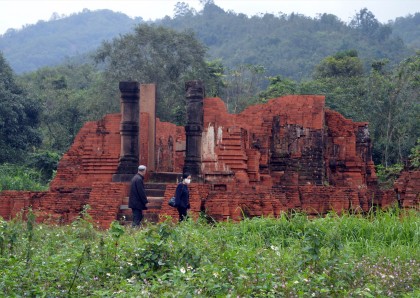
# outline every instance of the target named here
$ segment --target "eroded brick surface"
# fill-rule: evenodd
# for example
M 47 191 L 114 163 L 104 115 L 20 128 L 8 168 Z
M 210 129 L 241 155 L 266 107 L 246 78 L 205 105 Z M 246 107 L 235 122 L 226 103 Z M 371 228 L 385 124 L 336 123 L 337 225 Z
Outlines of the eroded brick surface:
M 184 163 L 185 151 L 185 144 L 186 140 L 184 127 L 177 126 L 174 124 L 166 122 L 162 122 L 158 119 L 156 119 L 156 128 L 157 126 L 156 135 L 156 172 L 175 172 L 177 173 L 182 172 L 182 168 Z
M 399 200 L 402 207 L 410 207 L 415 206 L 419 207 L 420 203 L 420 171 L 406 171 L 402 173 L 402 174 L 396 182 L 395 181 L 394 187 L 397 199 Z

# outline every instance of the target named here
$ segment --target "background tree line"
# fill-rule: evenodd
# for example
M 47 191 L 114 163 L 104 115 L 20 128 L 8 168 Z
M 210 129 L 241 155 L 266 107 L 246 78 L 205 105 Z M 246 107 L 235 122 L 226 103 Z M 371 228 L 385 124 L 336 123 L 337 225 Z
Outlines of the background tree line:
M 397 63 L 407 56 L 414 54 L 420 43 L 420 11 L 384 24 L 380 23 L 368 9 L 361 9 L 349 23 L 344 22 L 333 14 L 321 14 L 314 18 L 298 14 L 261 14 L 250 17 L 230 11 L 225 11 L 209 0 L 203 2 L 203 9 L 197 12 L 184 3 L 180 2 L 174 6 L 174 18 L 166 17 L 153 23 L 179 31 L 192 30 L 199 41 L 207 47 L 207 60 L 221 59 L 226 67 L 233 68 L 241 64 L 263 65 L 270 76 L 281 75 L 300 80 L 310 77 L 313 69 L 323 58 L 340 51 L 355 49 L 367 67 L 370 59 L 387 58 L 392 63 Z M 69 57 L 79 62 L 86 61 L 87 53 L 96 51 L 103 40 L 109 40 L 132 31 L 135 26 L 146 22 L 140 18 L 131 19 L 127 15 L 106 10 L 90 11 L 86 9 L 83 12 L 66 16 L 53 15 L 49 22 L 41 21 L 34 25 L 29 25 L 20 30 L 10 29 L 0 37 L 0 49 L 14 71 L 18 74 L 35 70 L 45 66 L 56 66 Z
M 176 5 L 177 13 L 174 19 L 165 18 L 158 24 L 140 24 L 128 32 L 103 43 L 94 51 L 80 59 L 72 59 L 53 67 L 45 67 L 20 75 L 15 74 L 1 52 L 0 58 L 0 162 L 35 167 L 42 172 L 41 179 L 46 182 L 50 179 L 60 155 L 68 149 L 84 122 L 98 119 L 107 113 L 119 112 L 119 101 L 118 82 L 124 80 L 135 80 L 145 83 L 157 83 L 157 114 L 160 120 L 183 124 L 185 120 L 186 105 L 183 86 L 185 81 L 192 79 L 201 79 L 206 83 L 206 96 L 218 96 L 224 99 L 230 112 L 235 113 L 242 111 L 246 106 L 286 94 L 322 94 L 326 96 L 327 106 L 356 121 L 369 121 L 371 134 L 374 145 L 374 162 L 387 167 L 393 164 L 406 162 L 415 151 L 416 140 L 420 138 L 419 109 L 420 54 L 409 50 L 400 40 L 393 37 L 390 27 L 380 24 L 368 10 L 362 9 L 347 26 L 335 17 L 325 15 L 315 20 L 300 15 L 255 17 L 258 24 L 267 28 L 280 21 L 292 27 L 294 21 L 298 28 L 307 22 L 307 30 L 316 24 L 328 27 L 328 20 L 342 29 L 337 34 L 350 33 L 360 39 L 373 40 L 362 45 L 354 43 L 354 48 L 339 46 L 341 50 L 328 55 L 323 43 L 318 41 L 319 48 L 313 49 L 321 59 L 312 66 L 315 61 L 302 52 L 297 61 L 284 52 L 271 57 L 262 45 L 254 50 L 259 63 L 247 63 L 247 51 L 240 42 L 222 45 L 216 34 L 212 40 L 217 43 L 212 49 L 224 48 L 227 53 L 236 47 L 231 60 L 227 61 L 221 53 L 208 54 L 213 50 L 201 41 L 204 37 L 191 29 L 173 29 L 163 25 L 172 22 L 173 27 L 180 26 L 181 19 L 197 27 L 203 14 L 212 22 L 202 26 L 216 26 L 214 33 L 229 34 L 222 28 L 217 28 L 218 18 L 234 21 L 245 17 L 231 12 L 226 13 L 208 0 L 201 14 L 191 11 L 187 6 Z M 293 75 L 287 76 L 279 70 L 267 67 L 285 57 L 296 63 L 294 67 L 303 66 Z M 297 35 L 293 39 L 304 44 L 305 37 Z M 374 49 L 379 45 L 384 48 L 381 53 Z M 377 53 L 379 57 L 373 57 L 371 53 Z M 267 41 L 271 33 L 267 31 Z

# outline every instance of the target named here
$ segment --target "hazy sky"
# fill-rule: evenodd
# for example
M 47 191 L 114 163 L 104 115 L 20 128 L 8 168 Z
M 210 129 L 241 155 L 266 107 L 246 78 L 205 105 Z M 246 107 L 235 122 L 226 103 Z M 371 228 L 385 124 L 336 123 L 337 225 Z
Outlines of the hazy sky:
M 10 28 L 19 29 L 25 25 L 35 24 L 39 20 L 48 21 L 53 13 L 64 15 L 80 12 L 85 8 L 90 10 L 105 9 L 122 12 L 131 17 L 141 16 L 145 20 L 154 20 L 158 18 L 162 18 L 167 15 L 172 17 L 175 4 L 179 2 L 184 2 L 199 11 L 203 8 L 199 0 L 86 0 L 82 1 L 76 0 L 0 0 L 0 35 Z M 336 15 L 343 21 L 347 22 L 361 9 L 365 7 L 372 12 L 380 22 L 385 23 L 398 17 L 420 12 L 420 0 L 214 0 L 215 4 L 226 11 L 231 10 L 237 13 L 243 13 L 250 16 L 265 12 L 276 14 L 280 12 L 288 14 L 294 12 L 313 17 L 320 13 L 330 13 Z

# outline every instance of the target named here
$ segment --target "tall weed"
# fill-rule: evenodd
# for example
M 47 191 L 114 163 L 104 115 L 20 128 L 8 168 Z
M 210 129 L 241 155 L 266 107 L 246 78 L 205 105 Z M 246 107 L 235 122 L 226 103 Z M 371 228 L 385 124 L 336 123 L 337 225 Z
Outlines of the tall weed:
M 72 225 L 60 227 L 33 224 L 24 226 L 21 219 L 8 222 L 0 221 L 0 245 L 2 249 L 0 257 L 0 291 L 7 296 L 92 297 L 310 297 L 355 297 L 362 296 L 383 297 L 414 297 L 420 290 L 420 264 L 419 231 L 420 219 L 418 211 L 392 210 L 388 212 L 376 212 L 366 217 L 359 215 L 344 214 L 340 216 L 332 213 L 322 218 L 309 219 L 306 215 L 297 213 L 283 215 L 278 218 L 247 218 L 240 222 L 225 221 L 208 224 L 206 220 L 188 220 L 179 224 L 173 224 L 170 220 L 159 224 L 145 224 L 139 229 L 121 226 L 115 221 L 108 231 L 98 231 L 91 226 L 88 218 L 82 215 Z M 24 265 L 29 258 L 30 270 Z M 31 228 L 32 232 L 31 240 L 28 234 Z

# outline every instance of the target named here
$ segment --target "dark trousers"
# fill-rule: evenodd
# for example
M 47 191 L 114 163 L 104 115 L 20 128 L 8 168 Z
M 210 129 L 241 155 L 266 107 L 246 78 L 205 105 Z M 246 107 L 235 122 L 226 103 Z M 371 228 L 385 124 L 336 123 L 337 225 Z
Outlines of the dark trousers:
M 143 218 L 143 213 L 141 209 L 132 209 L 133 218 L 132 225 L 133 227 L 137 227 L 140 226 L 140 223 Z
M 187 217 L 187 208 L 180 207 L 176 208 L 178 209 L 179 217 L 179 222 L 180 222 L 186 219 Z

